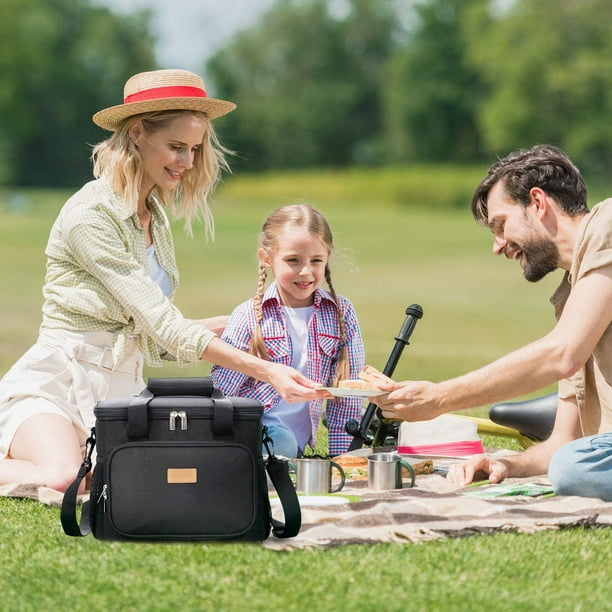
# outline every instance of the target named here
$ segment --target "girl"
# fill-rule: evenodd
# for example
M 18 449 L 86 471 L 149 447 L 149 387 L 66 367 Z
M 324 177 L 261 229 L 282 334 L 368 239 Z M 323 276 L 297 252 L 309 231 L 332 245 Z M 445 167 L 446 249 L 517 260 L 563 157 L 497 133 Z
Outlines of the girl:
M 194 217 L 203 216 L 208 233 L 213 233 L 207 200 L 225 163 L 224 150 L 215 137 L 211 120 L 235 109 L 234 103 L 207 97 L 201 77 L 183 70 L 161 70 L 134 75 L 124 86 L 124 103 L 98 112 L 92 118 L 97 125 L 114 133 L 93 149 L 95 180 L 88 183 L 65 203 L 52 229 L 47 247 L 47 271 L 44 288 L 43 318 L 38 341 L 13 367 L 0 382 L 0 483 L 38 483 L 62 491 L 72 482 L 81 463 L 83 444 L 94 422 L 93 409 L 98 400 L 136 395 L 145 387 L 142 378 L 143 361 L 157 367 L 166 355 L 184 365 L 204 358 L 264 381 L 289 403 L 323 396 L 313 382 L 289 367 L 256 358 L 225 344 L 216 335 L 226 321 L 225 316 L 199 321 L 185 319 L 172 303 L 179 281 L 166 207 L 185 219 L 188 232 Z
M 339 379 L 356 378 L 365 361 L 363 344 L 355 311 L 350 301 L 335 294 L 328 262 L 333 251 L 333 239 L 328 223 L 316 209 L 302 203 L 276 209 L 265 221 L 258 240 L 259 280 L 255 296 L 234 310 L 223 335 L 225 342 L 275 363 L 290 365 L 309 378 L 325 386 L 336 384 Z M 274 443 L 275 453 L 289 457 L 301 457 L 307 444 L 313 446 L 322 406 L 322 398 L 296 403 L 283 399 L 270 385 L 224 367 L 213 366 L 212 373 L 214 385 L 229 395 L 244 396 L 260 400 L 265 408 L 263 420 Z M 360 418 L 362 402 L 361 398 L 328 399 L 326 410 L 329 434 L 329 451 L 332 456 L 346 452 L 352 437 L 344 432 L 347 420 Z M 265 285 L 268 268 L 272 271 L 275 280 L 266 290 Z M 329 292 L 320 287 L 324 279 L 327 283 Z

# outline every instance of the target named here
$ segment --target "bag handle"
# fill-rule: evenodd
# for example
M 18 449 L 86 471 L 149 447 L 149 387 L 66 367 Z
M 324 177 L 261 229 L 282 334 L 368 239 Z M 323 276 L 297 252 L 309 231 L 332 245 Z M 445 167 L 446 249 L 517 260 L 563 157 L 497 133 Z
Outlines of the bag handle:
M 91 531 L 89 516 L 89 511 L 90 501 L 88 500 L 83 502 L 80 521 L 77 521 L 77 503 L 78 491 L 83 480 L 91 470 L 92 464 L 91 458 L 95 445 L 95 429 L 92 428 L 90 437 L 86 440 L 85 453 L 85 457 L 80 467 L 76 478 L 65 492 L 62 501 L 60 517 L 62 526 L 65 534 L 70 536 L 81 537 L 88 535 Z
M 132 398 L 128 405 L 127 435 L 130 440 L 143 439 L 148 436 L 148 406 L 150 401 L 156 397 L 181 396 L 208 397 L 212 398 L 215 404 L 225 399 L 224 394 L 219 390 L 214 388 L 211 377 L 187 377 L 183 378 L 148 378 L 147 386 L 139 395 Z M 227 414 L 226 405 L 222 403 L 219 409 L 224 411 L 217 418 L 217 409 L 215 405 L 215 426 L 214 431 L 226 436 L 230 433 L 233 425 L 233 414 Z M 228 425 L 228 418 L 232 419 Z
M 214 388 L 212 380 L 210 376 L 206 377 L 162 378 L 149 378 L 147 382 L 147 388 L 154 397 L 171 396 L 184 396 L 223 397 L 222 392 Z
M 214 411 L 212 431 L 215 438 L 227 438 L 232 439 L 234 432 L 234 409 L 233 402 L 228 398 L 224 398 L 213 399 Z

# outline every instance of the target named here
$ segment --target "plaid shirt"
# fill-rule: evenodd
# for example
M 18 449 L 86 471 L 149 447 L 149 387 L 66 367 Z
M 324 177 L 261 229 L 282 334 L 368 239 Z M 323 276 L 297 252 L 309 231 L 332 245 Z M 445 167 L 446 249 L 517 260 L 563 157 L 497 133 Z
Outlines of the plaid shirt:
M 340 341 L 337 307 L 330 294 L 319 288 L 314 295 L 314 313 L 309 324 L 307 375 L 310 379 L 328 387 L 333 381 Z M 290 365 L 292 358 L 292 347 L 276 286 L 273 282 L 266 290 L 262 304 L 263 312 L 262 330 L 270 361 Z M 262 401 L 266 412 L 277 405 L 281 398 L 270 384 L 262 382 L 230 369 L 214 365 L 212 369 L 213 384 L 227 395 L 248 397 Z M 326 412 L 329 435 L 329 451 L 332 456 L 346 452 L 352 439 L 345 431 L 345 423 L 351 419 L 360 419 L 363 399 L 359 398 L 327 399 Z M 365 364 L 364 347 L 354 307 L 350 301 L 339 296 L 346 329 L 346 344 L 350 365 L 350 377 L 355 379 Z M 247 350 L 255 322 L 252 299 L 235 308 L 222 337 L 230 344 L 242 350 Z M 309 402 L 311 429 L 311 446 L 314 440 L 320 417 L 323 400 L 319 399 Z
M 146 252 L 146 237 L 136 215 L 127 213 L 119 195 L 113 192 L 108 180 L 104 177 L 86 184 L 65 203 L 52 228 L 46 250 L 47 262 L 41 330 L 57 328 L 73 331 L 110 331 L 115 333 L 113 352 L 116 365 L 123 360 L 129 336 L 137 336 L 140 348 L 148 365 L 161 366 L 161 352 L 166 352 L 183 365 L 199 360 L 208 343 L 214 336 L 213 332 L 184 318 L 172 303 L 179 281 L 170 224 L 162 206 L 152 198 L 148 201 L 152 212 L 151 231 L 155 250 L 160 266 L 166 270 L 172 282 L 174 292 L 167 298 L 151 277 Z

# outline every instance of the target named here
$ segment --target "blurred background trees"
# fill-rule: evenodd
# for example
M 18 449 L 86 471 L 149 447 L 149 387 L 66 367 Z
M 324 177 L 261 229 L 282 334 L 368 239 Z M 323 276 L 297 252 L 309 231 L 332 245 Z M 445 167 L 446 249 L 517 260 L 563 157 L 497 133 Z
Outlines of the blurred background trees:
M 90 146 L 105 137 L 105 133 L 92 123 L 91 115 L 102 107 L 120 103 L 124 82 L 132 73 L 150 68 L 154 63 L 154 40 L 149 31 L 147 13 L 141 13 L 129 18 L 115 16 L 106 9 L 91 5 L 87 0 L 3 0 L 0 4 L 0 147 L 0 184 L 27 186 L 74 186 L 91 176 Z
M 223 142 L 238 154 L 231 164 L 244 172 L 270 169 L 440 162 L 489 162 L 492 157 L 539 142 L 551 142 L 564 148 L 581 165 L 605 175 L 612 168 L 612 69 L 608 58 L 612 57 L 612 3 L 605 0 L 304 0 L 277 0 L 256 26 L 238 34 L 201 66 L 211 94 L 238 102 L 239 110 L 218 124 Z M 89 147 L 106 135 L 91 123 L 91 114 L 104 106 L 119 103 L 124 80 L 133 72 L 157 68 L 149 12 L 118 16 L 88 0 L 2 0 L 0 11 L 0 183 L 7 185 L 75 186 L 90 177 Z
M 351 0 L 347 13 L 336 15 L 329 10 L 331 3 L 327 0 L 296 1 L 279 0 L 257 29 L 239 34 L 228 46 L 209 61 L 207 72 L 218 88 L 218 94 L 238 102 L 240 110 L 233 118 L 225 141 L 240 153 L 244 152 L 248 167 L 253 169 L 337 165 L 345 165 L 357 162 L 377 163 L 382 125 L 382 84 L 387 61 L 396 45 L 397 28 L 393 3 L 382 0 Z

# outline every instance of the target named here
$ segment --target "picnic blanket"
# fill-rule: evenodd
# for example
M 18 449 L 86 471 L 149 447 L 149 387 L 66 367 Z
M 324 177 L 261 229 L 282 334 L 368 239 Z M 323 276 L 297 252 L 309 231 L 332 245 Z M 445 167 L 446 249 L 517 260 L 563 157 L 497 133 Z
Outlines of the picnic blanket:
M 12 484 L 0 485 L 0 497 L 25 498 L 35 500 L 47 505 L 60 507 L 62 502 L 63 497 L 62 493 L 53 489 L 37 484 Z M 81 495 L 79 499 L 81 502 L 88 499 L 88 495 Z
M 321 497 L 337 499 L 330 505 L 308 498 L 302 503 L 302 528 L 297 537 L 285 540 L 270 538 L 263 543 L 264 547 L 275 550 L 285 550 L 309 548 L 328 548 L 341 545 L 388 542 L 416 543 L 447 538 L 508 531 L 523 533 L 532 533 L 542 530 L 584 526 L 595 527 L 612 526 L 612 503 L 598 499 L 570 496 L 534 496 L 540 485 L 548 485 L 546 478 L 508 479 L 501 484 L 484 487 L 469 487 L 457 490 L 440 474 L 417 476 L 415 488 L 386 491 L 372 491 L 367 488 L 367 482 L 348 482 L 340 494 Z M 493 495 L 498 487 L 505 491 L 503 496 L 489 498 L 477 496 L 486 493 Z M 508 495 L 506 491 L 519 489 L 532 495 Z M 281 519 L 280 508 L 273 506 L 273 514 Z
M 269 538 L 261 544 L 270 550 L 285 550 L 311 548 L 328 548 L 341 545 L 386 542 L 417 543 L 446 538 L 508 531 L 531 533 L 547 529 L 557 529 L 583 526 L 594 527 L 612 526 L 612 503 L 596 499 L 571 496 L 533 496 L 534 487 L 549 484 L 545 478 L 509 479 L 500 485 L 466 488 L 458 490 L 439 474 L 417 475 L 416 487 L 386 491 L 368 490 L 366 481 L 348 481 L 340 493 L 326 496 L 300 496 L 302 511 L 302 528 L 297 537 L 289 539 Z M 46 487 L 25 484 L 0 486 L 0 496 L 33 499 L 52 506 L 61 506 L 62 494 Z M 495 493 L 496 488 L 505 494 L 510 487 L 515 491 L 518 484 L 528 495 L 505 495 L 495 498 L 479 497 Z M 282 509 L 272 498 L 273 515 L 282 520 Z

